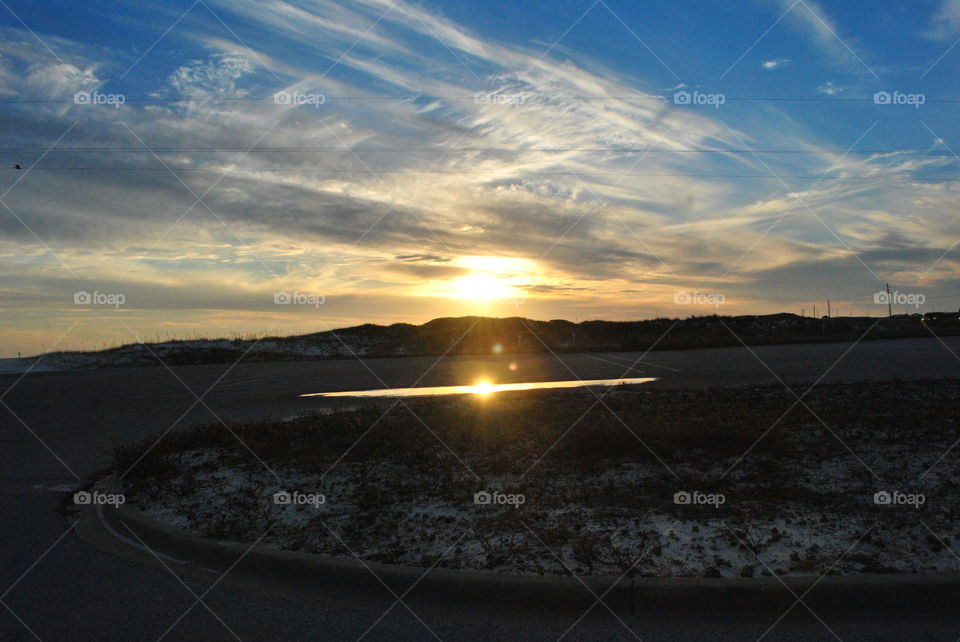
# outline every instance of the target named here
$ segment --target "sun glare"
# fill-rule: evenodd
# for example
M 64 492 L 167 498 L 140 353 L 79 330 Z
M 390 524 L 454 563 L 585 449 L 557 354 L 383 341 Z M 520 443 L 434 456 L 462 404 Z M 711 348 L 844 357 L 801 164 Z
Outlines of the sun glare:
M 525 299 L 523 295 L 535 275 L 539 274 L 536 263 L 527 259 L 497 257 L 465 256 L 456 258 L 450 266 L 464 270 L 461 275 L 447 280 L 435 281 L 416 287 L 415 292 L 420 295 L 435 296 L 460 300 L 464 303 L 484 307 L 499 303 L 512 303 Z
M 440 288 L 438 293 L 443 296 L 471 301 L 481 304 L 487 304 L 498 301 L 509 301 L 521 298 L 523 284 L 529 283 L 530 276 L 536 273 L 536 263 L 527 259 L 500 257 L 466 256 L 457 259 L 456 265 L 469 271 L 466 274 L 448 281 Z
M 474 394 L 483 395 L 489 395 L 493 390 L 492 384 L 488 381 L 480 381 L 474 385 L 472 390 Z
M 502 280 L 488 274 L 477 273 L 466 276 L 451 281 L 451 288 L 454 297 L 481 301 L 489 301 L 494 299 L 510 297 L 514 292 L 513 288 Z

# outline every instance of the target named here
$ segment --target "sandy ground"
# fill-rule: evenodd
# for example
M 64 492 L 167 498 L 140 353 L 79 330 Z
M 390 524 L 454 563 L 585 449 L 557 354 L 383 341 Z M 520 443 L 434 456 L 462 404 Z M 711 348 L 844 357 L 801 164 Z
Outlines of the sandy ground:
M 462 461 L 450 456 L 436 465 L 408 464 L 389 456 L 379 461 L 331 460 L 320 466 L 291 466 L 279 461 L 261 462 L 242 449 L 195 448 L 167 455 L 170 474 L 129 481 L 129 501 L 155 519 L 214 537 L 251 542 L 275 524 L 265 540 L 282 548 L 331 555 L 353 555 L 380 562 L 476 569 L 515 574 L 620 574 L 628 571 L 647 576 L 742 577 L 866 572 L 879 573 L 960 570 L 960 525 L 956 504 L 958 482 L 952 418 L 947 426 L 904 426 L 915 408 L 930 407 L 932 399 L 954 392 L 955 383 L 900 385 L 902 416 L 888 417 L 883 408 L 843 415 L 834 428 L 820 426 L 813 415 L 800 421 L 801 435 L 770 454 L 758 447 L 752 456 L 716 456 L 708 450 L 691 448 L 667 465 L 653 457 L 624 461 L 569 462 L 549 457 L 526 477 L 514 460 L 500 472 L 467 455 Z M 842 406 L 872 403 L 861 387 L 834 386 L 817 402 Z M 290 493 L 291 503 L 278 503 L 277 492 Z M 877 388 L 875 393 L 887 399 L 891 391 Z M 504 458 L 520 458 L 519 447 Z M 471 471 L 485 470 L 479 480 Z

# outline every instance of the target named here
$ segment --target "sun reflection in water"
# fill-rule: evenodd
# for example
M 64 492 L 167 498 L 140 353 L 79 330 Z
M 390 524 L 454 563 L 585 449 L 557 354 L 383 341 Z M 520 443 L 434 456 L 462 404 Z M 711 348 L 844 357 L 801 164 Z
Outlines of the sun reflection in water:
M 582 380 L 495 384 L 483 379 L 472 385 L 408 388 L 397 388 L 313 393 L 301 394 L 300 397 L 402 397 L 471 394 L 486 396 L 500 392 L 560 388 L 575 388 L 593 386 L 635 385 L 655 381 L 655 378 L 627 378 L 623 379 Z
M 488 381 L 483 381 L 476 383 L 472 388 L 472 393 L 480 395 L 488 395 L 494 390 L 494 386 Z

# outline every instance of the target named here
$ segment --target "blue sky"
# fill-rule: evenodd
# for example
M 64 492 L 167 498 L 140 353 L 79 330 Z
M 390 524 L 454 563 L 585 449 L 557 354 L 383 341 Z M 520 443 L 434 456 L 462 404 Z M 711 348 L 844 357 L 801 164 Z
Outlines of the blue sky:
M 8 1 L 0 10 L 0 112 L 4 139 L 0 177 L 0 274 L 1 356 L 57 348 L 94 347 L 146 337 L 309 331 L 370 321 L 384 323 L 469 314 L 622 319 L 808 309 L 829 299 L 842 314 L 880 314 L 872 296 L 883 284 L 924 298 L 923 310 L 959 307 L 957 202 L 960 0 L 920 2 L 695 2 L 415 3 L 396 0 L 71 3 Z M 722 307 L 684 303 L 681 292 L 722 294 Z M 122 305 L 88 302 L 76 293 L 122 294 Z M 292 304 L 274 303 L 280 292 L 304 294 Z

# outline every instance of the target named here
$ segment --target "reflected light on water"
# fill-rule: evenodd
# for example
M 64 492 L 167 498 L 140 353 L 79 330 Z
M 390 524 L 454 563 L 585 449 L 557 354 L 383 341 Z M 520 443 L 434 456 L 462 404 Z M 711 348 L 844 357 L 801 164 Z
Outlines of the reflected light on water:
M 657 378 L 627 378 L 621 379 L 579 380 L 519 383 L 495 384 L 484 381 L 471 385 L 380 389 L 351 391 L 311 393 L 300 395 L 302 397 L 406 397 L 474 394 L 484 396 L 497 392 L 560 388 L 572 388 L 592 386 L 634 385 L 655 381 Z
M 487 381 L 481 381 L 471 387 L 473 388 L 472 393 L 482 395 L 487 395 L 493 392 L 493 384 Z

